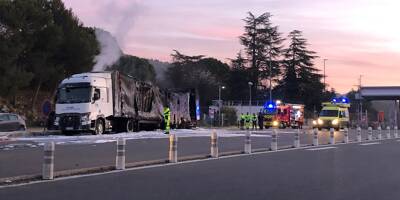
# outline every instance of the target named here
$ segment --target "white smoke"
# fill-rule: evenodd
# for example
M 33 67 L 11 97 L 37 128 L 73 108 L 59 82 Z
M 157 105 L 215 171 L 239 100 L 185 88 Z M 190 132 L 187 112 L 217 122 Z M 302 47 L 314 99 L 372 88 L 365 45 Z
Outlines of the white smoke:
M 95 30 L 96 38 L 99 42 L 100 48 L 100 54 L 96 56 L 94 60 L 96 64 L 93 67 L 92 71 L 103 71 L 108 67 L 112 65 L 118 61 L 122 54 L 122 52 L 119 45 L 118 44 L 117 40 L 108 32 L 101 29 L 97 29 Z

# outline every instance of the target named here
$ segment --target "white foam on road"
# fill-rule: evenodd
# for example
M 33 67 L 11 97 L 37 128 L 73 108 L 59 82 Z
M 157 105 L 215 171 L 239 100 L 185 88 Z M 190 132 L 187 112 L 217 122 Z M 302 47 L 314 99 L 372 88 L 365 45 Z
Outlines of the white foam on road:
M 317 148 L 305 149 L 311 151 L 325 150 L 330 149 L 334 149 L 338 147 L 319 147 L 321 148 Z
M 361 146 L 376 145 L 381 143 L 379 142 L 374 142 L 372 143 L 368 143 L 358 144 Z

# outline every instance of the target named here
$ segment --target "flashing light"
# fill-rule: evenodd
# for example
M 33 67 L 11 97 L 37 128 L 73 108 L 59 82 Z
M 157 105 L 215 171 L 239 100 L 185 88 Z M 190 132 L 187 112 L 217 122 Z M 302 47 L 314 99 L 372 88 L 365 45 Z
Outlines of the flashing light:
M 276 100 L 276 105 L 279 105 L 283 102 L 281 100 Z
M 331 102 L 334 103 L 344 103 L 348 104 L 349 103 L 349 99 L 346 97 L 343 96 L 338 98 L 333 98 Z
M 264 108 L 267 110 L 272 111 L 270 110 L 275 110 L 276 108 L 276 104 L 274 102 L 268 101 L 264 104 Z

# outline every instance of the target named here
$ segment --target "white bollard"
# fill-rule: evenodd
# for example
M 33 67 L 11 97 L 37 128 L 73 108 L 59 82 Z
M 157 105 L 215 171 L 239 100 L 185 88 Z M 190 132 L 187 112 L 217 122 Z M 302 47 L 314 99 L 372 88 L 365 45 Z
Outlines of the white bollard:
M 330 131 L 330 137 L 329 144 L 335 144 L 334 132 L 334 128 L 330 128 L 329 133 Z
M 349 143 L 349 136 L 348 132 L 349 132 L 348 128 L 344 128 L 344 143 Z
M 278 149 L 277 140 L 277 136 L 278 132 L 277 134 L 277 129 L 273 129 L 271 144 L 271 150 L 273 151 L 277 151 Z
M 125 158 L 125 150 L 126 142 L 125 138 L 118 138 L 117 141 L 117 150 L 116 161 L 115 168 L 118 170 L 124 170 L 125 168 L 125 163 L 126 165 Z
M 386 138 L 389 139 L 391 138 L 390 126 L 386 126 L 388 127 L 385 129 L 387 129 Z
M 381 126 L 378 126 L 377 131 L 378 129 L 378 134 L 377 139 L 380 140 L 382 139 L 382 130 Z
M 245 142 L 244 149 L 244 153 L 249 154 L 251 154 L 251 132 L 249 131 L 247 131 L 245 135 Z
M 371 141 L 373 140 L 373 132 L 372 127 L 368 127 L 368 140 Z
M 294 140 L 294 148 L 299 148 L 300 146 L 300 129 L 297 129 L 296 133 L 295 131 Z
M 178 162 L 177 149 L 177 145 L 178 139 L 175 134 L 171 134 L 169 138 L 170 143 L 169 150 L 169 161 L 170 163 L 174 163 Z
M 361 135 L 362 131 L 361 127 L 357 127 L 357 142 L 362 142 L 362 136 Z
M 316 127 L 313 131 L 313 146 L 318 146 L 319 145 L 318 140 L 318 130 Z
M 211 157 L 214 158 L 218 158 L 219 155 L 217 154 L 219 153 L 218 148 L 218 136 L 216 132 L 214 131 L 216 130 L 214 130 L 211 135 Z
M 396 126 L 394 126 L 394 138 L 398 138 L 398 127 Z
M 44 144 L 44 156 L 42 170 L 42 179 L 48 180 L 52 180 L 54 177 L 54 156 L 55 146 L 54 142 L 49 142 Z

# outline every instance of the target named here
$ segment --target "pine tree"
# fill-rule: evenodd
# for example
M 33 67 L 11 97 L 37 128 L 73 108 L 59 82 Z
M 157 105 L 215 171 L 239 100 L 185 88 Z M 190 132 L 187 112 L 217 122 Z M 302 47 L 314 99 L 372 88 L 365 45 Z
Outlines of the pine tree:
M 320 106 L 323 94 L 323 84 L 321 81 L 322 76 L 314 66 L 313 60 L 317 57 L 316 52 L 308 50 L 308 45 L 307 41 L 303 36 L 301 31 L 295 30 L 288 35 L 290 42 L 289 47 L 284 50 L 284 60 L 283 69 L 284 73 L 283 78 L 280 84 L 286 101 L 293 102 L 304 103 L 307 108 L 311 109 L 315 106 Z

